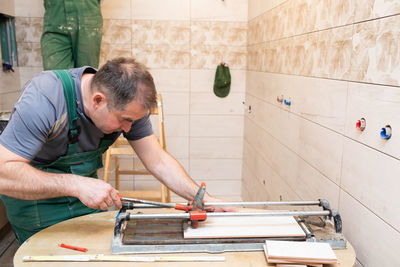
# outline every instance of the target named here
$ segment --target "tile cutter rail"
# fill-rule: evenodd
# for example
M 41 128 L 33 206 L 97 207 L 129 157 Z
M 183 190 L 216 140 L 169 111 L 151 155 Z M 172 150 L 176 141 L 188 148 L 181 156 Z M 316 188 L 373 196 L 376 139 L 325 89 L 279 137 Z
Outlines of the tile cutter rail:
M 206 188 L 203 182 L 193 201 L 186 203 L 164 203 L 131 198 L 121 197 L 123 204 L 116 217 L 112 247 L 112 254 L 139 253 L 166 253 L 189 252 L 203 252 L 218 253 L 226 251 L 247 251 L 262 250 L 266 239 L 290 240 L 305 240 L 311 242 L 329 242 L 333 248 L 345 248 L 346 241 L 341 233 L 342 229 L 342 222 L 339 213 L 335 210 L 331 209 L 328 201 L 321 199 L 317 201 L 243 202 L 204 202 L 203 200 Z M 230 217 L 234 218 L 240 216 L 294 216 L 305 233 L 305 238 L 300 237 L 258 238 L 237 238 L 193 239 L 188 240 L 183 238 L 183 232 L 186 227 L 196 228 L 199 222 L 214 217 Z M 224 206 L 235 207 L 243 207 L 292 206 L 319 206 L 323 209 L 319 211 L 274 211 L 252 212 L 214 212 L 215 208 Z M 165 213 L 153 214 L 131 213 L 126 210 L 144 209 L 147 208 L 171 208 L 184 211 L 184 213 Z

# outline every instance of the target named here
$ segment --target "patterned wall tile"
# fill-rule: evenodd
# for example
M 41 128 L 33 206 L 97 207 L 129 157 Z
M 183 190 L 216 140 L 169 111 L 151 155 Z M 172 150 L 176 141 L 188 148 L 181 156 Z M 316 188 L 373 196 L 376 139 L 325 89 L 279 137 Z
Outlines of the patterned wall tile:
M 17 17 L 15 19 L 15 28 L 16 40 L 18 43 L 21 42 L 40 42 L 41 35 L 42 33 L 43 23 L 43 19 L 41 18 L 18 17 Z
M 149 20 L 133 20 L 132 23 L 132 44 L 164 44 L 185 45 L 189 44 L 190 38 L 190 21 L 171 21 Z
M 103 22 L 103 34 L 102 41 L 108 44 L 130 44 L 131 42 L 132 37 L 131 28 L 131 20 L 120 20 L 108 19 L 104 19 Z
M 190 54 L 189 45 L 173 45 L 163 44 L 161 45 L 135 44 L 132 49 L 132 55 L 140 61 L 150 68 L 163 68 L 184 69 L 189 68 L 190 64 Z
M 267 23 L 266 25 L 267 20 L 269 17 L 267 13 L 259 16 L 248 22 L 248 34 L 247 32 L 248 37 L 248 43 L 249 45 L 256 44 L 261 42 L 265 42 L 267 40 L 265 35 L 267 31 L 266 32 Z
M 17 47 L 18 59 L 18 65 L 22 67 L 41 67 L 42 65 L 42 59 L 41 52 L 40 43 L 35 43 L 21 42 L 23 43 L 18 43 Z
M 194 21 L 191 25 L 191 41 L 192 45 L 196 45 L 200 44 L 207 45 L 221 45 L 238 46 L 242 46 L 246 45 L 247 41 L 247 22 L 208 22 Z
M 101 46 L 99 67 L 104 64 L 108 60 L 118 57 L 132 57 L 132 53 L 131 46 L 130 44 L 110 44 L 103 42 L 102 42 Z
M 221 62 L 226 62 L 231 69 L 246 69 L 247 46 L 238 46 L 234 47 L 230 46 L 207 46 L 199 45 L 197 46 L 192 46 L 191 51 L 191 69 L 214 69 Z
M 317 17 L 316 26 L 318 30 L 326 29 L 334 27 L 341 26 L 353 23 L 354 19 L 355 7 L 355 2 L 359 0 L 314 0 L 313 4 L 315 9 L 317 10 Z
M 400 85 L 400 15 L 397 16 L 375 20 L 355 25 L 353 41 L 352 65 L 351 80 L 391 85 Z
M 247 62 L 247 68 L 248 70 L 257 71 L 262 71 L 264 54 L 265 54 L 265 46 L 262 42 L 258 44 L 252 45 L 248 47 Z
M 365 21 L 365 20 L 387 16 L 400 13 L 400 1 L 396 0 L 357 0 L 355 10 L 355 22 Z
M 318 69 L 319 73 L 315 74 L 320 77 L 339 79 L 346 79 L 350 77 L 350 64 L 352 52 L 352 43 L 353 25 L 344 27 L 336 28 L 320 32 L 318 45 L 320 49 L 320 59 Z
M 314 31 L 316 26 L 317 10 L 314 5 L 314 0 L 299 0 L 297 1 L 291 1 L 292 9 L 290 22 L 293 24 L 293 34 L 296 35 L 310 32 Z
M 318 62 L 320 57 L 320 48 L 318 45 L 318 36 L 319 36 L 318 32 L 302 35 L 295 37 L 294 42 L 294 54 L 293 63 L 295 67 L 294 74 L 306 76 L 316 76 L 316 70 L 318 66 Z

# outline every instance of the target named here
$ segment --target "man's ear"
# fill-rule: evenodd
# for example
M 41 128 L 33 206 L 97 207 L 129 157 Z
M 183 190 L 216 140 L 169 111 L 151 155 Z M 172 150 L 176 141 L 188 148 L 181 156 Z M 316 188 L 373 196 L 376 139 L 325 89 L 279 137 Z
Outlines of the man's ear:
M 103 105 L 107 104 L 106 97 L 104 93 L 98 91 L 94 93 L 92 97 L 94 107 L 97 108 Z

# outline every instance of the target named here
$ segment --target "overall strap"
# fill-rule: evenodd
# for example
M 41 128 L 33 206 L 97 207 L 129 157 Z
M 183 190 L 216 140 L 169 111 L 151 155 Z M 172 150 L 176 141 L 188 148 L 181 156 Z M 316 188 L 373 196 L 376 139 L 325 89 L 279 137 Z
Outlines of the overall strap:
M 53 71 L 61 81 L 63 86 L 63 89 L 67 107 L 69 130 L 68 136 L 69 138 L 69 143 L 67 155 L 73 154 L 77 153 L 78 139 L 80 132 L 80 128 L 77 124 L 76 98 L 76 93 L 75 89 L 74 82 L 71 75 L 68 70 L 55 70 Z

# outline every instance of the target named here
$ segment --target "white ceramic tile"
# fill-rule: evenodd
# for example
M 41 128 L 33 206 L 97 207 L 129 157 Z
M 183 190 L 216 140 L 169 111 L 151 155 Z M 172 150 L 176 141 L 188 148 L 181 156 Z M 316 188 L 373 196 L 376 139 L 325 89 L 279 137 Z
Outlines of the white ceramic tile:
M 44 9 L 43 0 L 28 0 L 30 1 L 22 0 L 14 0 L 15 12 L 15 16 L 24 17 L 43 17 L 44 15 Z
M 190 148 L 189 152 L 190 154 L 190 158 L 197 159 L 208 159 L 212 158 L 233 159 L 242 159 L 242 138 L 238 137 L 233 138 L 233 137 L 208 138 L 206 137 L 190 137 Z
M 243 162 L 239 159 L 190 159 L 190 176 L 195 179 L 220 180 L 241 180 L 242 175 L 241 164 Z
M 166 20 L 190 20 L 190 1 L 186 0 L 165 0 L 161 1 L 157 0 L 132 0 L 132 19 L 143 19 Z
M 230 93 L 227 97 L 223 98 L 217 97 L 213 92 L 201 93 L 193 92 L 190 96 L 190 114 L 203 115 L 207 114 L 210 115 L 222 114 L 227 115 L 242 115 L 244 110 L 243 102 L 245 97 L 244 93 Z
M 150 72 L 152 75 L 156 86 L 157 92 L 162 94 L 165 92 L 189 92 L 191 84 L 191 79 L 194 79 L 189 75 L 191 75 L 189 70 L 181 69 L 151 69 Z
M 101 2 L 101 6 L 103 19 L 131 19 L 132 15 L 131 10 L 131 1 L 125 0 L 102 0 Z
M 255 173 L 270 173 L 272 178 L 279 179 L 273 172 L 277 174 L 280 179 L 284 180 L 287 184 L 296 194 L 300 198 L 304 200 L 314 200 L 320 198 L 324 198 L 331 202 L 333 206 L 337 206 L 339 187 L 326 177 L 317 169 L 291 150 L 251 121 L 246 119 L 245 122 L 245 140 L 261 155 L 256 157 L 255 161 Z M 268 185 L 274 192 L 274 181 Z M 261 169 L 257 171 L 258 167 Z
M 345 123 L 347 92 L 348 83 L 346 82 L 325 79 L 304 77 L 291 75 L 276 74 L 248 71 L 247 74 L 247 93 L 274 105 L 286 109 L 312 121 L 323 125 L 336 131 L 343 132 Z M 286 106 L 282 103 L 277 102 L 277 96 L 283 96 L 284 99 L 292 101 L 290 107 Z
M 190 0 L 191 18 L 193 20 L 223 21 L 247 21 L 248 13 L 248 5 L 247 1 L 239 0 L 220 1 L 210 0 Z
M 190 136 L 193 137 L 239 137 L 243 136 L 243 116 L 238 115 L 234 116 L 228 115 L 192 115 L 190 118 Z
M 339 183 L 342 149 L 342 136 L 334 131 L 325 128 L 315 123 L 309 121 L 276 106 L 259 100 L 250 96 L 246 100 L 247 104 L 252 106 L 252 112 L 246 115 L 249 119 L 278 141 L 283 145 L 295 153 L 338 185 Z
M 237 197 L 241 195 L 241 187 L 242 181 L 240 180 L 213 180 L 199 179 L 195 179 L 195 180 L 199 185 L 203 182 L 207 183 L 206 184 L 207 192 L 216 197 L 224 198 L 228 196 L 232 196 Z
M 165 115 L 164 119 L 165 119 L 164 125 L 165 131 L 165 136 L 168 137 L 185 137 L 189 136 L 189 116 L 187 115 Z
M 340 207 L 339 211 L 342 217 L 344 234 L 354 248 L 356 253 L 357 258 L 363 266 L 400 266 L 400 259 L 398 256 L 398 249 L 400 242 L 400 235 L 399 231 L 394 229 L 383 221 L 373 213 L 345 192 L 341 191 Z
M 190 88 L 191 92 L 213 92 L 213 88 L 215 77 L 215 70 L 192 69 L 190 72 Z M 231 84 L 230 93 L 241 93 L 245 92 L 246 80 L 246 70 L 230 70 L 231 76 Z
M 352 138 L 400 159 L 400 152 L 398 148 L 400 145 L 400 138 L 397 134 L 397 130 L 400 129 L 400 90 L 396 87 L 383 86 L 355 83 L 350 83 L 348 102 L 346 128 L 346 135 Z M 381 139 L 380 134 L 381 128 L 387 125 L 391 125 L 393 134 L 390 140 Z M 361 132 L 355 126 L 358 119 L 366 118 L 366 126 L 365 130 Z
M 174 137 L 170 136 L 166 138 L 167 152 L 171 154 L 174 157 L 180 159 L 187 159 L 189 156 L 189 137 Z
M 400 218 L 397 211 L 397 204 L 400 199 L 398 191 L 400 184 L 399 174 L 400 172 L 400 160 L 395 159 L 352 140 L 346 139 L 344 148 L 342 176 L 341 180 L 342 188 L 348 192 L 349 194 L 375 213 L 378 216 L 396 228 L 400 230 Z
M 168 115 L 174 114 L 175 115 L 180 115 L 189 114 L 189 93 L 187 92 L 166 92 L 162 94 L 163 100 L 163 109 L 165 114 Z

